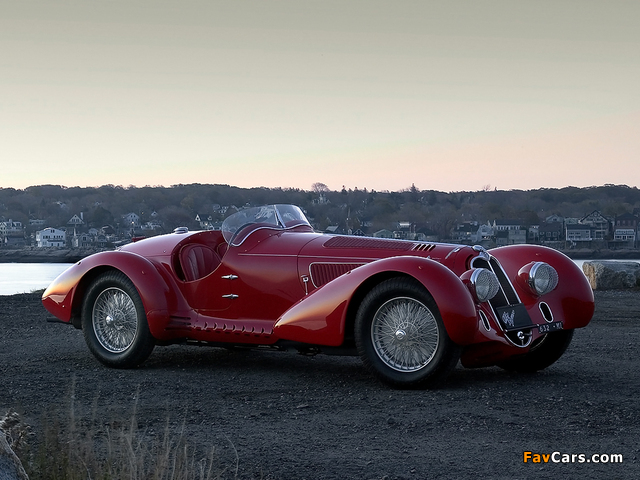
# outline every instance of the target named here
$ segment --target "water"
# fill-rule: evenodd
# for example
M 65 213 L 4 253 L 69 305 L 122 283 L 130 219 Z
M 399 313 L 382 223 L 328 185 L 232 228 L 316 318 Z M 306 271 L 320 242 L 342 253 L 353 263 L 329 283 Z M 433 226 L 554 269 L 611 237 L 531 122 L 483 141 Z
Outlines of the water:
M 27 293 L 45 288 L 62 272 L 73 264 L 68 263 L 0 263 L 0 295 L 11 295 L 21 293 Z
M 46 288 L 58 275 L 73 264 L 67 263 L 0 263 L 0 295 L 11 295 L 21 293 L 28 293 L 32 291 Z M 581 269 L 584 262 L 590 260 L 573 260 Z M 639 258 L 630 260 L 618 260 L 621 261 L 640 262 Z

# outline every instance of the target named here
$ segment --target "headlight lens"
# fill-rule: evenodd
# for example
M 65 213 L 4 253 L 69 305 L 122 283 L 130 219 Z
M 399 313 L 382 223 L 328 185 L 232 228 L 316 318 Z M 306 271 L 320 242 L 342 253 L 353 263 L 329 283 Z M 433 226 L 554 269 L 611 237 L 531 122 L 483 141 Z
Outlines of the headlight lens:
M 480 303 L 487 301 L 495 296 L 500 288 L 499 281 L 496 275 L 488 269 L 482 268 L 478 268 L 473 271 L 469 280 L 476 297 Z
M 544 295 L 554 290 L 558 284 L 558 273 L 553 267 L 546 263 L 541 262 L 534 263 L 529 272 L 529 278 L 528 283 L 531 289 L 539 296 Z

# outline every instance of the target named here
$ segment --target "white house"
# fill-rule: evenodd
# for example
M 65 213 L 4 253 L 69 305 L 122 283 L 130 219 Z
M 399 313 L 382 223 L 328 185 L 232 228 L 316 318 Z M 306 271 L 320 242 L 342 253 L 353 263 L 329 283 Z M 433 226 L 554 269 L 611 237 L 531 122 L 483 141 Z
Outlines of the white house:
M 63 230 L 52 228 L 48 228 L 36 232 L 36 242 L 38 248 L 53 247 L 64 247 L 66 244 L 66 234 Z
M 123 226 L 126 228 L 136 228 L 140 226 L 140 216 L 135 213 L 132 212 L 122 216 L 123 220 Z
M 23 231 L 22 222 L 13 221 L 10 218 L 8 221 L 0 222 L 0 237 L 2 237 L 22 235 Z

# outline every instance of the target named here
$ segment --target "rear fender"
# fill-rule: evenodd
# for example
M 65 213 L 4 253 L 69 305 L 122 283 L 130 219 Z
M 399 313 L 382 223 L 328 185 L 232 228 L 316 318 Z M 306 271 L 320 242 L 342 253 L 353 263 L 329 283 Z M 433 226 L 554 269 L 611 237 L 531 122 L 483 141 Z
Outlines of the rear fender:
M 439 263 L 422 257 L 402 256 L 378 260 L 357 268 L 331 281 L 302 299 L 281 316 L 274 328 L 274 334 L 281 338 L 306 343 L 334 346 L 342 345 L 345 337 L 345 330 L 349 315 L 355 314 L 358 305 L 351 305 L 364 297 L 374 285 L 387 278 L 399 275 L 409 276 L 419 281 L 433 297 L 437 305 L 449 336 L 456 344 L 465 345 L 471 343 L 478 327 L 475 305 L 468 290 L 454 273 Z
M 181 297 L 175 296 L 178 290 L 168 272 L 163 272 L 160 266 L 137 254 L 124 251 L 109 251 L 92 255 L 73 265 L 54 280 L 44 293 L 42 298 L 43 304 L 48 311 L 61 320 L 79 326 L 79 323 L 84 295 L 95 277 L 104 272 L 113 269 L 121 271 L 132 281 L 141 297 L 147 316 L 151 333 L 156 338 L 161 338 L 166 324 L 169 318 L 169 311 L 188 311 L 189 308 Z

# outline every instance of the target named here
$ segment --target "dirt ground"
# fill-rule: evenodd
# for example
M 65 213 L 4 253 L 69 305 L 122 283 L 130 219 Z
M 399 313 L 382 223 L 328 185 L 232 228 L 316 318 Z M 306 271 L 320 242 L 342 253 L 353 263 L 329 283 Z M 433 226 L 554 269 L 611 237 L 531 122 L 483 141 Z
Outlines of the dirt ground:
M 221 349 L 179 346 L 157 347 L 142 368 L 124 371 L 104 368 L 91 356 L 79 331 L 61 324 L 47 323 L 48 314 L 42 307 L 36 294 L 0 296 L 0 414 L 10 408 L 18 410 L 39 435 L 42 419 L 49 415 L 69 416 L 71 391 L 75 416 L 97 416 L 97 422 L 106 424 L 118 418 L 127 418 L 136 407 L 140 429 L 151 437 L 164 429 L 167 422 L 177 430 L 184 422 L 187 438 L 208 449 L 214 447 L 221 466 L 227 468 L 224 478 L 305 479 L 454 479 L 591 478 L 640 479 L 640 357 L 640 290 L 596 292 L 596 316 L 588 327 L 577 332 L 567 353 L 548 370 L 530 375 L 508 373 L 498 368 L 467 370 L 458 365 L 445 385 L 436 390 L 404 391 L 389 389 L 368 374 L 357 357 L 310 356 L 273 352 L 231 352 Z M 535 454 L 556 454 L 553 459 L 564 460 L 563 454 L 585 454 L 590 461 L 593 454 L 622 454 L 623 463 L 565 462 L 524 463 L 524 452 Z

